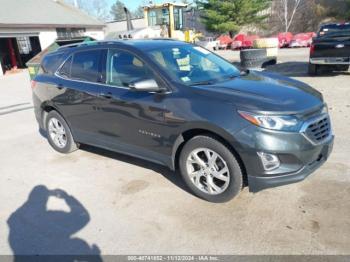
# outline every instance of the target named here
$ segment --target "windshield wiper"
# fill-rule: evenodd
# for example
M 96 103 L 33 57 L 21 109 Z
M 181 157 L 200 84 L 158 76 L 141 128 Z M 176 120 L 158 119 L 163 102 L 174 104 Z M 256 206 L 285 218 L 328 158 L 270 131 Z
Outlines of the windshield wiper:
M 202 81 L 191 83 L 190 87 L 191 86 L 208 85 L 212 85 L 217 82 L 221 82 L 234 79 L 238 77 L 243 75 L 242 71 L 239 75 L 235 74 L 230 75 L 219 79 L 213 80 L 215 79 Z M 244 75 L 249 74 L 249 70 L 245 70 L 247 71 L 244 71 Z
M 207 81 L 202 81 L 191 83 L 190 87 L 191 86 L 195 86 L 204 85 L 211 85 L 215 83 L 215 81 L 213 80 L 205 80 Z
M 249 74 L 250 72 L 250 70 L 248 69 L 244 70 L 243 69 L 240 73 L 240 76 L 244 76 Z

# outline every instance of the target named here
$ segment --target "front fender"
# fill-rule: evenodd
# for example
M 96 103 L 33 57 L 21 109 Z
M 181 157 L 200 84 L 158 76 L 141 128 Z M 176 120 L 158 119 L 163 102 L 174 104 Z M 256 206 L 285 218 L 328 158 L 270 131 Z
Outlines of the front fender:
M 235 140 L 234 135 L 229 131 L 219 127 L 206 122 L 194 122 L 196 123 L 191 123 L 187 125 L 182 128 L 181 133 L 176 139 L 173 146 L 172 151 L 172 157 L 171 155 L 172 161 L 171 170 L 175 170 L 176 166 L 176 160 L 178 151 L 184 144 L 189 139 L 197 135 L 204 134 L 211 134 L 216 136 L 224 141 L 237 153 L 241 150 L 241 145 Z M 238 132 L 239 130 L 235 131 Z

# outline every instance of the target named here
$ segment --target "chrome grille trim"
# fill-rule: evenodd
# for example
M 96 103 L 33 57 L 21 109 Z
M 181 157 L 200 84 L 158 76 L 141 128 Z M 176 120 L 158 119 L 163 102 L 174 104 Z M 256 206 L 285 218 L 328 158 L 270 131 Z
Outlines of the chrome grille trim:
M 327 141 L 333 137 L 330 119 L 328 114 L 324 114 L 310 119 L 306 121 L 303 125 L 301 129 L 301 132 L 305 138 L 311 142 L 312 144 L 317 145 L 327 142 Z

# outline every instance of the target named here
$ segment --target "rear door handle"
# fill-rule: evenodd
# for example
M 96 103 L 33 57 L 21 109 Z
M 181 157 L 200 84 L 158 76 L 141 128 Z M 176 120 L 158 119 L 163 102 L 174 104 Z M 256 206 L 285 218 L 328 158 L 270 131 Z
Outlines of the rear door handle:
M 106 92 L 108 93 L 99 93 L 99 96 L 104 98 L 111 99 L 112 97 L 112 93 L 110 92 Z

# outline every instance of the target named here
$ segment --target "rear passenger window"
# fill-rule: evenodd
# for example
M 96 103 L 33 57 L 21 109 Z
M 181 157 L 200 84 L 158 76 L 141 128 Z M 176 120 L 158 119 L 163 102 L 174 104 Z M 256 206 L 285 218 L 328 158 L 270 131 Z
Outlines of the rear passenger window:
M 73 62 L 71 68 L 71 78 L 73 79 L 86 81 L 91 82 L 97 82 L 99 77 L 99 65 L 101 50 L 90 50 L 86 51 L 83 51 L 75 53 L 73 57 Z
M 72 61 L 72 57 L 69 57 L 65 62 L 62 67 L 61 67 L 59 71 L 59 75 L 63 77 L 68 78 L 70 77 L 71 65 Z

